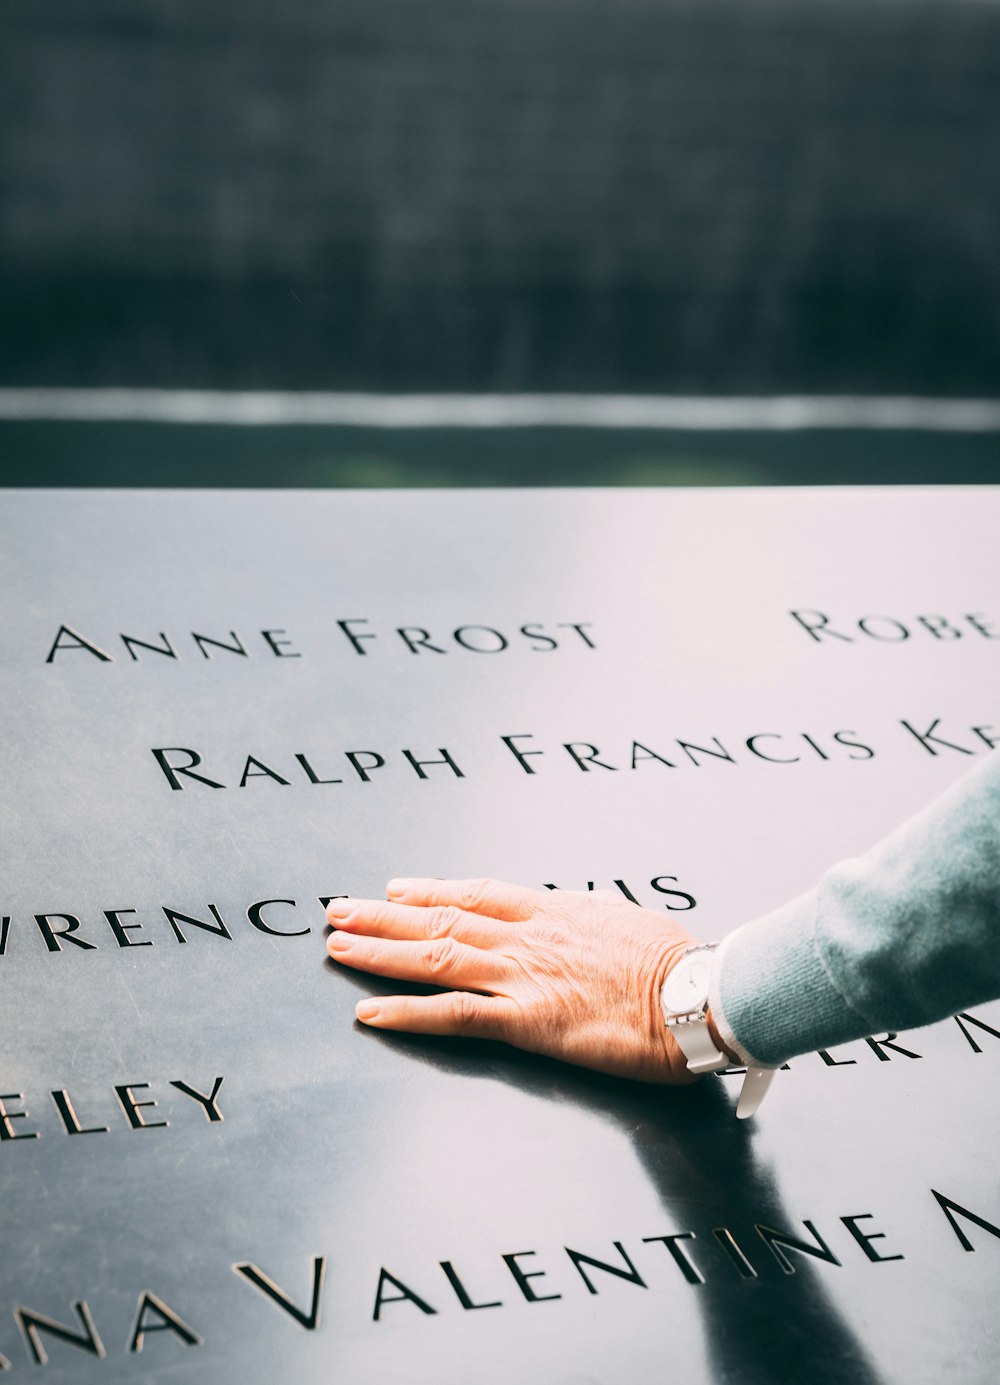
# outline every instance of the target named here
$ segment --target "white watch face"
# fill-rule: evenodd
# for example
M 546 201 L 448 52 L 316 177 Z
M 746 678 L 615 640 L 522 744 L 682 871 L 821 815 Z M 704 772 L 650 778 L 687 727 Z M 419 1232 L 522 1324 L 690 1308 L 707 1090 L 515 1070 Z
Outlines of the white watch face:
M 665 1014 L 681 1014 L 701 1009 L 708 999 L 711 965 L 711 954 L 695 954 L 681 959 L 668 976 L 662 990 L 662 1003 Z

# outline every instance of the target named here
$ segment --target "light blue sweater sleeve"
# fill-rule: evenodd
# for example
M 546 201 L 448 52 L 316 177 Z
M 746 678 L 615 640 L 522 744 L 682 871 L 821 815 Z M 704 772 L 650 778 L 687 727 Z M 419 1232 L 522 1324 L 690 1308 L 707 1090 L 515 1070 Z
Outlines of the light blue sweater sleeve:
M 880 1032 L 918 1027 L 1000 995 L 1000 753 L 994 753 L 934 802 L 861 857 L 845 860 L 828 871 L 814 889 L 767 915 L 737 929 L 722 944 L 710 1004 L 723 1040 L 746 1060 L 773 1067 L 795 1055 Z

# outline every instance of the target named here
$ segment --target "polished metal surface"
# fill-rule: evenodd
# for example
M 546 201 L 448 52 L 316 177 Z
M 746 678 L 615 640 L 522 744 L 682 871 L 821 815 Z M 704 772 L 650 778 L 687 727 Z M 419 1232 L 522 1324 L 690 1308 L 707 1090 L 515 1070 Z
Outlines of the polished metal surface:
M 1000 492 L 946 491 L 331 493 L 9 493 L 0 496 L 3 887 L 0 1020 L 2 1245 L 0 1347 L 11 1377 L 64 1381 L 484 1383 L 995 1381 L 1000 1270 L 1000 1004 L 895 1039 L 792 1060 L 753 1123 L 733 1121 L 738 1077 L 713 1077 L 680 1092 L 616 1082 L 496 1046 L 366 1033 L 352 1019 L 359 996 L 399 989 L 326 962 L 322 897 L 380 893 L 390 875 L 489 875 L 568 888 L 619 888 L 708 940 L 809 886 L 829 863 L 863 849 L 979 760 L 1000 725 Z

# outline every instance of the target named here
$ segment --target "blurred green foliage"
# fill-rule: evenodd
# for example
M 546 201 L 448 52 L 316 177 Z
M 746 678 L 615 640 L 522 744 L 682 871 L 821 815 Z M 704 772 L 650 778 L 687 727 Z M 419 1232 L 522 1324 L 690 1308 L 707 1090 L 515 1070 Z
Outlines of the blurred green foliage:
M 460 428 L 380 429 L 338 427 L 251 427 L 123 423 L 1 422 L 0 427 L 0 484 L 11 486 L 300 487 L 555 486 L 578 485 L 673 486 L 1000 483 L 1000 435 L 898 431 L 822 430 L 787 432 L 693 432 L 554 428 L 464 429 Z

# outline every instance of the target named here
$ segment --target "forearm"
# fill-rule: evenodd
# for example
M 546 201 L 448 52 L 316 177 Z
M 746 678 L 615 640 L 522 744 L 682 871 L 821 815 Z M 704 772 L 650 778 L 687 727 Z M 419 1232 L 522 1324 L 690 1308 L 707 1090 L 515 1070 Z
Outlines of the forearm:
M 991 755 L 981 766 L 863 856 L 833 866 L 817 887 L 725 939 L 710 1006 L 723 1042 L 744 1057 L 775 1065 L 794 1055 L 884 1030 L 917 1027 L 1000 994 L 1000 755 Z

